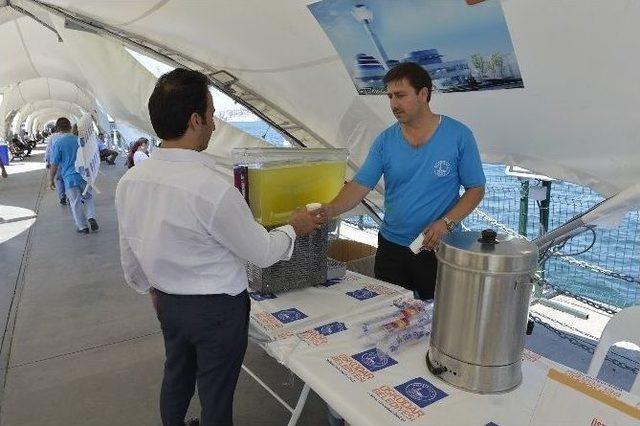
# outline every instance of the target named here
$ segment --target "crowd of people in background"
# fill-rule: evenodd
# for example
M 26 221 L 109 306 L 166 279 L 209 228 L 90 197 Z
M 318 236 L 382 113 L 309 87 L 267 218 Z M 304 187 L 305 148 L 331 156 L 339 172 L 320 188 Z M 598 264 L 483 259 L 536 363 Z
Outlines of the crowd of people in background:
M 43 140 L 43 136 L 39 131 L 31 138 L 28 133 L 24 132 L 24 133 L 15 134 L 10 138 L 9 149 L 13 156 L 14 157 L 24 158 L 25 157 L 29 157 L 33 148 L 40 142 Z
M 50 160 L 52 149 L 55 144 L 55 140 L 60 136 L 60 132 L 54 126 L 45 128 L 43 131 L 37 131 L 30 134 L 23 129 L 16 133 L 10 134 L 8 138 L 9 161 L 31 157 L 32 150 L 40 143 L 46 144 L 45 158 L 46 168 L 50 167 Z M 149 157 L 149 152 L 150 142 L 146 137 L 141 137 L 130 144 L 126 154 L 124 165 L 128 168 L 140 163 Z M 100 161 L 110 165 L 115 165 L 120 152 L 112 147 L 106 140 L 104 133 L 100 132 L 97 135 L 97 141 L 100 158 Z M 57 185 L 60 204 L 65 205 L 67 204 L 63 182 L 61 178 L 54 178 Z M 3 163 L 0 158 L 0 175 L 5 179 L 8 175 L 5 167 L 8 163 Z M 73 124 L 69 133 L 78 137 L 78 131 L 77 124 Z
M 37 144 L 43 142 L 45 138 L 50 134 L 46 131 L 42 132 L 38 131 L 34 133 L 30 136 L 26 131 L 23 130 L 18 133 L 10 135 L 8 139 L 8 158 L 4 158 L 0 157 L 0 176 L 7 179 L 8 175 L 5 166 L 7 166 L 9 161 L 16 158 L 21 159 L 31 156 L 32 149 L 36 147 Z
M 44 157 L 45 167 L 49 170 L 50 188 L 56 192 L 60 205 L 70 206 L 70 211 L 78 232 L 85 234 L 98 231 L 99 227 L 96 219 L 95 204 L 92 192 L 92 185 L 87 183 L 77 168 L 76 161 L 79 147 L 83 146 L 78 134 L 78 124 L 73 124 L 65 117 L 60 117 L 56 122 L 55 126 L 48 126 L 42 131 L 35 131 L 31 135 L 22 129 L 18 133 L 10 134 L 8 140 L 9 161 L 29 157 L 38 143 L 45 143 Z M 124 164 L 128 169 L 140 163 L 149 157 L 149 142 L 147 138 L 142 137 L 130 144 Z M 120 152 L 112 147 L 106 139 L 104 133 L 100 132 L 95 135 L 100 161 L 110 165 L 115 165 Z M 8 162 L 0 157 L 0 176 L 4 178 L 8 177 L 7 168 Z

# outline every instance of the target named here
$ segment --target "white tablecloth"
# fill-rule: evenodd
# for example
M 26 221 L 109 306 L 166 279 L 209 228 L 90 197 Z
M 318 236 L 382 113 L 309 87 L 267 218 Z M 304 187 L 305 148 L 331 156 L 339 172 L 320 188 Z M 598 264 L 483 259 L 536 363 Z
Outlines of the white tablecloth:
M 495 395 L 479 395 L 454 388 L 431 374 L 426 367 L 425 359 L 428 343 L 423 342 L 407 348 L 388 358 L 380 358 L 374 349 L 359 338 L 359 323 L 392 310 L 394 301 L 412 299 L 412 293 L 400 287 L 349 272 L 343 281 L 281 294 L 268 298 L 252 293 L 252 337 L 257 338 L 268 353 L 295 373 L 352 425 L 381 426 L 400 424 L 433 425 L 628 425 L 640 425 L 640 398 L 621 391 L 525 350 L 522 363 L 523 383 L 511 392 Z
M 387 310 L 391 313 L 394 301 L 413 299 L 413 293 L 403 288 L 364 276 L 349 271 L 343 280 L 334 280 L 323 285 L 287 292 L 276 295 L 265 295 L 249 292 L 252 300 L 251 315 L 251 337 L 260 343 L 265 350 L 282 364 L 287 365 L 293 352 L 299 349 L 322 346 L 340 337 L 355 324 Z

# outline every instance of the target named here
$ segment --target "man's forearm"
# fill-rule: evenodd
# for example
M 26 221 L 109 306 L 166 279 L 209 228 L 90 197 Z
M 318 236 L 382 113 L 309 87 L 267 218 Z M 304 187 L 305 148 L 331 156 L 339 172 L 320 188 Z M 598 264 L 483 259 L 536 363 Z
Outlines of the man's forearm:
M 352 209 L 358 205 L 370 191 L 370 189 L 354 181 L 351 181 L 344 185 L 340 192 L 331 202 L 332 212 L 334 216 L 337 216 Z
M 446 214 L 447 218 L 457 223 L 459 223 L 471 213 L 479 204 L 483 199 L 485 191 L 484 187 L 468 188 L 453 208 Z
M 55 182 L 55 179 L 58 168 L 58 165 L 54 164 L 51 164 L 50 169 L 50 182 Z

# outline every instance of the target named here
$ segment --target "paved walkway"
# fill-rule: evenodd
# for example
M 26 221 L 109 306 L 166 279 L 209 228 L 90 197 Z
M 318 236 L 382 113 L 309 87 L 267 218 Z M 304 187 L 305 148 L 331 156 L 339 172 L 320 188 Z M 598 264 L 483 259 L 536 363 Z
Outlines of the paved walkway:
M 102 167 L 96 204 L 100 232 L 87 235 L 76 234 L 68 208 L 60 206 L 54 192 L 49 189 L 40 154 L 36 154 L 31 161 L 9 167 L 10 177 L 0 182 L 0 217 L 15 216 L 16 209 L 8 206 L 21 207 L 38 215 L 35 224 L 20 234 L 2 242 L 16 233 L 16 227 L 26 228 L 24 221 L 0 224 L 0 319 L 4 324 L 0 378 L 0 424 L 4 426 L 40 425 L 160 425 L 157 404 L 165 351 L 159 326 L 147 297 L 139 295 L 125 285 L 120 266 L 116 217 L 113 199 L 116 183 L 125 170 L 122 165 Z M 287 423 L 288 412 L 243 370 L 240 378 L 235 401 L 235 422 L 239 425 L 282 425 Z M 256 346 L 251 343 L 244 363 L 293 407 L 302 384 Z M 324 406 L 317 396 L 311 395 L 299 425 L 326 425 Z M 197 416 L 199 405 L 194 401 L 189 415 Z
M 159 327 L 148 298 L 139 295 L 125 285 L 120 267 L 116 219 L 113 199 L 116 183 L 125 170 L 122 165 L 102 167 L 99 182 L 101 193 L 96 196 L 100 232 L 87 235 L 76 234 L 68 209 L 60 206 L 54 192 L 49 189 L 42 161 L 42 151 L 36 152 L 30 161 L 12 164 L 8 169 L 11 177 L 0 181 L 0 321 L 4 325 L 0 353 L 0 426 L 44 425 L 160 425 L 157 405 L 164 351 Z M 235 400 L 235 424 L 240 425 L 285 425 L 289 416 L 288 412 L 243 370 L 240 377 Z M 291 405 L 295 405 L 302 384 L 251 342 L 244 363 Z M 559 362 L 585 371 L 591 356 L 538 325 L 526 340 L 527 347 Z M 325 407 L 321 400 L 312 392 L 298 425 L 326 425 Z M 633 377 L 629 372 L 608 367 L 602 376 L 628 390 Z M 189 415 L 196 416 L 200 408 L 194 399 Z

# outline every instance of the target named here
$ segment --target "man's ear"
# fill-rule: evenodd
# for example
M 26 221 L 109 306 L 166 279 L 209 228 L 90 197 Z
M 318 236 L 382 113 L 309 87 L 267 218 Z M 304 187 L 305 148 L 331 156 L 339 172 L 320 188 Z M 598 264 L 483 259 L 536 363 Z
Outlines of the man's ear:
M 200 124 L 201 126 L 201 117 L 195 112 L 191 114 L 189 121 L 189 127 L 193 128 L 191 129 L 196 129 Z
M 425 87 L 421 88 L 417 95 L 426 102 L 428 98 L 429 92 L 428 88 Z

